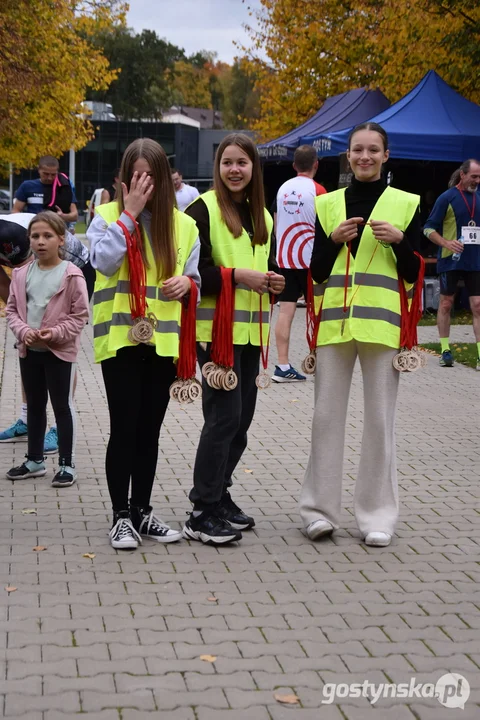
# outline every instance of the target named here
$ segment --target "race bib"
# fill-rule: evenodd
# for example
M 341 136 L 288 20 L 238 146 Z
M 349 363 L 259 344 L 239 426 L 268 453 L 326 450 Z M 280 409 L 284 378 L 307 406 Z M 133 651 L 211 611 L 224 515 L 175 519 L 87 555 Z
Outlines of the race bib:
M 462 234 L 462 240 L 463 244 L 468 245 L 470 244 L 475 245 L 480 245 L 480 227 L 474 226 L 463 226 L 461 230 Z

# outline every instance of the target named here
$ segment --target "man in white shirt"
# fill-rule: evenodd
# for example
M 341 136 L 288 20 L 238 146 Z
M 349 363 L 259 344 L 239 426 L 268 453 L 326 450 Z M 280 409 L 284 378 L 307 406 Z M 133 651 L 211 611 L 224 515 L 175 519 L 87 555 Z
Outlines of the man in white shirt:
M 176 169 L 172 169 L 172 178 L 175 190 L 178 209 L 183 212 L 186 207 L 198 197 L 200 193 L 196 188 L 187 184 L 183 183 L 182 174 Z
M 302 295 L 307 298 L 307 280 L 315 233 L 315 197 L 326 192 L 325 188 L 314 181 L 318 168 L 318 160 L 315 148 L 309 145 L 302 145 L 295 150 L 293 166 L 298 176 L 285 182 L 278 191 L 277 196 L 276 212 L 274 216 L 275 232 L 277 243 L 277 261 L 279 272 L 285 276 L 285 289 L 279 297 L 280 305 L 279 315 L 275 328 L 278 360 L 272 380 L 278 383 L 287 382 L 305 381 L 305 377 L 290 364 L 288 358 L 291 327 L 296 309 L 298 300 Z

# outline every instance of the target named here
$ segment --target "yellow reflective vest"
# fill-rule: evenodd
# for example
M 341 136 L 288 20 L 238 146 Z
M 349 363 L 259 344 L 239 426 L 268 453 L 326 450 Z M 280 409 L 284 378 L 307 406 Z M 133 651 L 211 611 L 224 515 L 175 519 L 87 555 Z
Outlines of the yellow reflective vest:
M 268 272 L 268 263 L 273 222 L 269 213 L 265 210 L 265 217 L 268 233 L 268 242 L 264 245 L 253 245 L 248 234 L 244 228 L 240 237 L 234 238 L 222 218 L 216 197 L 215 191 L 209 191 L 200 196 L 208 208 L 212 254 L 215 265 L 230 268 L 252 269 L 264 273 Z M 262 343 L 266 347 L 269 328 L 269 294 L 260 295 L 243 284 L 237 284 L 235 289 L 234 312 L 233 343 L 239 345 L 250 344 L 260 346 L 259 317 L 261 302 L 262 322 Z M 216 296 L 202 296 L 197 312 L 197 342 L 211 342 L 213 319 L 217 300 Z
M 129 282 L 128 259 L 126 254 L 122 264 L 115 274 L 109 277 L 102 275 L 97 269 L 94 294 L 93 317 L 94 348 L 95 362 L 100 362 L 114 356 L 121 347 L 136 345 L 127 338 L 128 331 L 133 324 L 129 301 Z M 156 266 L 150 242 L 144 230 L 143 241 L 149 266 L 146 273 L 146 290 L 147 312 L 153 312 L 157 319 L 154 335 L 151 341 L 155 346 L 158 355 L 177 358 L 179 353 L 179 339 L 181 319 L 181 303 L 176 300 L 169 300 L 162 293 L 162 281 L 158 282 Z M 174 276 L 181 276 L 184 268 L 198 235 L 198 230 L 194 221 L 189 217 L 175 209 L 175 240 L 177 260 Z M 107 225 L 116 222 L 120 215 L 118 203 L 114 201 L 97 207 L 96 212 L 103 217 Z
M 400 303 L 396 258 L 391 246 L 384 247 L 376 240 L 370 227 L 365 225 L 355 258 L 351 255 L 347 286 L 347 312 L 344 316 L 344 294 L 347 259 L 347 244 L 343 246 L 339 252 L 330 276 L 326 282 L 314 287 L 315 307 L 317 313 L 323 296 L 321 319 L 317 341 L 317 346 L 346 342 L 351 340 L 379 344 L 399 349 L 401 320 Z M 419 205 L 420 197 L 388 186 L 378 200 L 369 219 L 386 221 L 402 231 L 407 229 Z M 316 197 L 316 210 L 319 221 L 327 237 L 346 219 L 345 188 Z M 406 291 L 411 295 L 412 285 L 405 282 Z

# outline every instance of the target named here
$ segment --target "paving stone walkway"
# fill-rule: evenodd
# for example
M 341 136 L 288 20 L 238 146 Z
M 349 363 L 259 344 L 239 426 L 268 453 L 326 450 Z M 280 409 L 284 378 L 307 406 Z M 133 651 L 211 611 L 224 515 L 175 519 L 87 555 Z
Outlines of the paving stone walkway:
M 397 535 L 389 548 L 376 549 L 363 546 L 352 513 L 352 494 L 361 441 L 362 397 L 358 368 L 352 389 L 346 441 L 343 525 L 333 537 L 313 545 L 300 533 L 297 501 L 308 456 L 313 383 L 275 386 L 261 393 L 248 449 L 235 474 L 234 499 L 257 519 L 256 527 L 239 545 L 217 549 L 186 542 L 165 546 L 146 541 L 137 552 L 117 553 L 108 544 L 110 508 L 103 468 L 108 422 L 100 368 L 92 363 L 90 331 L 85 333 L 79 361 L 77 462 L 80 480 L 71 489 L 51 489 L 48 478 L 12 484 L 3 473 L 22 459 L 26 444 L 0 444 L 0 570 L 1 714 L 26 720 L 61 720 L 84 715 L 96 720 L 252 720 L 466 719 L 480 718 L 479 476 L 480 472 L 479 400 L 480 374 L 461 366 L 445 371 L 431 357 L 427 370 L 402 378 L 398 414 L 398 460 L 401 512 Z M 171 404 L 162 434 L 153 506 L 176 528 L 185 521 L 195 452 L 201 424 L 201 407 Z M 20 398 L 18 367 L 11 333 L 0 318 L 1 428 L 18 417 Z M 472 688 L 464 710 L 460 709 L 465 683 L 445 708 L 435 697 L 421 697 L 421 682 L 427 696 L 444 673 L 460 673 Z M 304 310 L 297 311 L 291 357 L 298 367 L 305 353 Z M 413 697 L 373 697 L 382 683 L 412 683 Z M 345 696 L 351 683 L 360 684 L 368 697 Z M 295 705 L 282 704 L 274 696 L 298 696 Z M 47 460 L 53 474 L 54 459 Z

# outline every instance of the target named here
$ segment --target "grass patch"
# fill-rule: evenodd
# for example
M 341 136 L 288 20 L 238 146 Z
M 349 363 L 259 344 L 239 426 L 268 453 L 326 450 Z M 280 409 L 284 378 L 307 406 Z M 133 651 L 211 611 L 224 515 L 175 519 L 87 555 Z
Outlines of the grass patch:
M 470 311 L 465 310 L 461 310 L 452 314 L 451 319 L 451 325 L 467 325 L 472 324 L 472 315 Z M 436 325 L 437 318 L 435 313 L 427 312 L 422 317 L 418 324 L 420 326 L 432 326 Z
M 476 368 L 477 358 L 477 348 L 476 343 L 455 343 L 450 346 L 456 362 L 463 364 L 469 367 Z M 425 343 L 420 345 L 422 347 L 435 352 L 437 355 L 441 355 L 441 347 L 440 343 Z
M 75 225 L 75 232 L 78 234 L 85 234 L 86 232 L 86 223 L 84 222 L 77 222 Z

